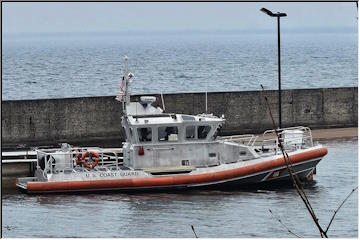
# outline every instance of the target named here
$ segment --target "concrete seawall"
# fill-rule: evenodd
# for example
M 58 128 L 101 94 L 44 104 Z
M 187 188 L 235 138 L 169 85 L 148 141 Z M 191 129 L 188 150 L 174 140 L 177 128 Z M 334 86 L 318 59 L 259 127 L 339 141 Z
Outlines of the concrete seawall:
M 2 101 L 2 139 L 3 147 L 13 147 L 19 145 L 55 144 L 61 142 L 92 144 L 103 146 L 120 146 L 124 136 L 120 120 L 122 113 L 121 104 L 115 100 L 113 96 L 108 97 L 94 97 L 78 98 L 30 100 Z M 302 89 L 284 90 L 282 94 L 282 109 L 283 127 L 297 125 L 302 125 L 314 128 L 347 127 L 353 127 L 358 125 L 358 112 L 357 87 L 338 88 Z M 259 91 L 225 92 L 214 92 L 208 93 L 208 111 L 218 116 L 225 114 L 226 124 L 222 129 L 222 134 L 258 133 L 273 127 L 266 108 L 263 95 L 268 96 L 274 117 L 277 121 L 277 113 L 278 100 L 277 91 L 269 90 L 264 93 Z M 180 93 L 178 94 L 164 94 L 166 112 L 172 112 L 190 114 L 197 114 L 205 112 L 205 93 Z M 161 106 L 161 101 L 159 95 L 153 95 L 159 98 L 154 105 Z M 140 96 L 132 96 L 133 101 Z

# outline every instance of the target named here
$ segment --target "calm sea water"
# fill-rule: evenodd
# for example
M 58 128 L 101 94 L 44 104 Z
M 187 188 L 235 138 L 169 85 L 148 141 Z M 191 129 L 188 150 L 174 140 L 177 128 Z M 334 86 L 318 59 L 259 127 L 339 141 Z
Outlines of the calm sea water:
M 190 237 L 194 237 L 190 225 L 194 225 L 198 236 L 203 237 L 293 237 L 269 214 L 269 208 L 294 232 L 303 237 L 319 237 L 317 230 L 296 191 L 290 187 L 284 188 L 247 191 L 242 190 L 224 191 L 212 191 L 208 190 L 196 191 L 165 193 L 124 194 L 120 193 L 65 195 L 27 195 L 19 193 L 4 194 L 2 200 L 2 229 L 3 237 Z M 306 192 L 322 226 L 327 225 L 335 208 L 342 202 L 345 197 L 358 183 L 358 142 L 354 140 L 338 141 L 324 142 L 329 151 L 328 155 L 319 163 L 313 184 L 306 187 Z M 329 237 L 358 237 L 358 193 L 354 192 L 338 213 L 328 233 Z
M 130 68 L 136 77 L 133 84 L 133 93 L 142 93 L 212 91 L 224 91 L 257 90 L 262 83 L 267 89 L 277 89 L 277 41 L 276 34 L 223 33 L 187 34 L 126 34 L 83 35 L 5 36 L 3 40 L 2 67 L 2 94 L 3 100 L 20 99 L 57 98 L 87 96 L 117 95 L 122 71 L 122 56 L 126 54 L 130 59 Z M 303 33 L 282 34 L 282 88 L 307 88 L 357 86 L 357 34 L 333 33 L 325 34 Z

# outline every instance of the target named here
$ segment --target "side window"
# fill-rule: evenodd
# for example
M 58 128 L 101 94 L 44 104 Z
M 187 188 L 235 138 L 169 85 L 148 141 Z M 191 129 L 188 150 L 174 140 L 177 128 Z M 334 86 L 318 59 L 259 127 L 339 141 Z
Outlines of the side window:
M 142 142 L 151 142 L 152 140 L 152 132 L 151 128 L 139 128 L 137 129 L 138 133 L 139 141 Z
M 177 127 L 173 127 L 167 126 L 169 127 L 159 127 L 158 130 L 158 140 L 161 141 L 177 141 L 178 139 L 178 129 Z
M 195 126 L 187 126 L 186 129 L 186 138 L 187 140 L 191 139 L 195 139 Z
M 132 142 L 134 141 L 133 134 L 133 129 L 131 128 L 129 128 L 129 136 L 126 136 L 130 138 L 129 140 Z
M 198 139 L 204 139 L 206 138 L 208 134 L 211 129 L 211 127 L 209 126 L 198 126 Z

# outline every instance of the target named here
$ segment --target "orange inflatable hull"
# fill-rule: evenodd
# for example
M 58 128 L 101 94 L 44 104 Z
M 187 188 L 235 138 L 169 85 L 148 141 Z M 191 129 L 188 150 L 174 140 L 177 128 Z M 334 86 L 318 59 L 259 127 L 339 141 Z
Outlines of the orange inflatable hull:
M 27 192 L 55 192 L 78 191 L 94 190 L 119 189 L 154 188 L 183 186 L 210 185 L 219 182 L 226 181 L 262 172 L 281 167 L 286 167 L 285 161 L 283 157 L 279 157 L 266 161 L 260 162 L 234 169 L 208 173 L 202 173 L 189 175 L 157 176 L 145 178 L 138 178 L 103 180 L 76 181 L 52 182 L 27 182 Z M 289 156 L 292 164 L 301 163 L 306 161 L 323 157 L 328 153 L 326 147 L 322 147 Z

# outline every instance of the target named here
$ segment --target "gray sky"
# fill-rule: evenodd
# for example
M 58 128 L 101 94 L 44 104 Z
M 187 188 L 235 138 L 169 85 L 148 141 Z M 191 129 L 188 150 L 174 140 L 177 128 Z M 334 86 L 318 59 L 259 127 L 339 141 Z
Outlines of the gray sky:
M 271 10 L 285 12 L 289 15 L 281 21 L 282 29 L 294 31 L 311 29 L 330 30 L 346 29 L 353 32 L 357 32 L 357 11 L 355 3 L 33 3 L 23 3 L 8 2 L 2 3 L 3 9 L 3 33 L 42 33 L 71 32 L 111 32 L 134 31 L 193 31 L 240 30 L 261 31 L 276 28 L 276 21 L 258 10 L 263 6 Z

